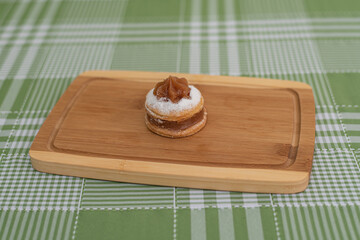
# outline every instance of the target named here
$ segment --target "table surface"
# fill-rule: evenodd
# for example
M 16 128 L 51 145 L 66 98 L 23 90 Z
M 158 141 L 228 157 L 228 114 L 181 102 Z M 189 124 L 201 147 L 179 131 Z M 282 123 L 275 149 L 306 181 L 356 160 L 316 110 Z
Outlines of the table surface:
M 237 0 L 167 0 L 131 0 L 23 1 L 0 0 L 0 239 L 233 239 L 360 239 L 360 96 L 360 2 L 353 0 L 297 0 L 293 1 L 281 0 L 267 1 Z M 310 185 L 305 192 L 291 195 L 240 193 L 130 184 L 52 175 L 38 172 L 31 167 L 28 151 L 36 133 L 58 99 L 75 77 L 82 72 L 91 69 L 102 69 L 163 71 L 274 78 L 306 82 L 313 87 L 316 104 L 316 145 Z

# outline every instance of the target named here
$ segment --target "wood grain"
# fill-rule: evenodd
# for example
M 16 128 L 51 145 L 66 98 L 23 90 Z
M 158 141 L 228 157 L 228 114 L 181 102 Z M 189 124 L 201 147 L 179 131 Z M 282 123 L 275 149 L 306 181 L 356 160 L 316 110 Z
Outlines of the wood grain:
M 310 86 L 302 83 L 267 79 L 164 73 L 115 71 L 93 71 L 81 74 L 70 86 L 58 102 L 38 133 L 30 150 L 30 154 L 34 168 L 44 172 L 118 181 L 237 191 L 287 193 L 303 191 L 307 186 L 311 169 L 315 134 L 315 115 L 313 94 Z M 193 136 L 180 139 L 170 139 L 158 136 L 148 131 L 144 123 L 144 107 L 145 95 L 156 83 L 170 74 L 186 78 L 202 92 L 208 112 L 208 122 L 204 129 Z

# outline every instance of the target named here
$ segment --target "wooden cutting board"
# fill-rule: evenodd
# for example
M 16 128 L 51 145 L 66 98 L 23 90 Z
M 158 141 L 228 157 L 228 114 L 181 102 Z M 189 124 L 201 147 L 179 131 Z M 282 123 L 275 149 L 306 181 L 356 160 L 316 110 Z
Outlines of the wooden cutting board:
M 265 79 L 152 72 L 108 71 L 89 71 L 78 76 L 62 96 L 40 129 L 30 149 L 31 160 L 34 168 L 40 171 L 57 174 L 135 183 L 250 192 L 281 193 L 293 193 L 303 191 L 308 185 L 312 164 L 315 134 L 315 110 L 312 90 L 309 85 L 297 82 Z M 179 139 L 164 138 L 147 130 L 144 121 L 145 112 L 144 107 L 146 93 L 159 81 L 164 79 L 170 75 L 186 78 L 202 92 L 208 113 L 208 122 L 204 129 L 193 136 Z

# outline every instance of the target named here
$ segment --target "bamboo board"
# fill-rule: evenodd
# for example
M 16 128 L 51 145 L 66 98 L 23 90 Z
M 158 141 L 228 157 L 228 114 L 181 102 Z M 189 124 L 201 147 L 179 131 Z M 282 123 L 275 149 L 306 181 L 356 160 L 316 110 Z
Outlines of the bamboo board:
M 79 75 L 65 92 L 51 112 L 38 133 L 30 149 L 31 160 L 34 168 L 42 172 L 99 179 L 147 184 L 236 191 L 276 193 L 293 193 L 303 191 L 308 185 L 312 164 L 315 134 L 315 108 L 312 90 L 309 85 L 297 82 L 265 79 L 152 72 L 110 71 L 90 71 Z M 208 113 L 208 122 L 204 129 L 193 136 L 179 139 L 171 139 L 158 136 L 147 129 L 144 122 L 144 105 L 146 93 L 158 82 L 170 75 L 186 78 L 202 92 Z

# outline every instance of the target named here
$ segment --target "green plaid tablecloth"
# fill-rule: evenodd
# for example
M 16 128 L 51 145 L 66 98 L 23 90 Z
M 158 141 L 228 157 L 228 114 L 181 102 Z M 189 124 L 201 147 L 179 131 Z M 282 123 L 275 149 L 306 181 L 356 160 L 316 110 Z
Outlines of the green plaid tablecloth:
M 239 0 L 84 0 L 68 1 L 26 0 L 20 1 L 0 0 L 0 239 L 236 239 L 360 239 L 360 1 L 354 0 Z M 316 104 L 316 144 L 310 185 L 305 192 L 292 195 L 264 194 L 199 190 L 120 183 L 45 174 L 35 171 L 31 166 L 28 151 L 36 133 L 58 99 L 75 77 L 82 72 L 91 69 L 102 69 L 163 71 L 262 77 L 306 82 L 313 87 Z

